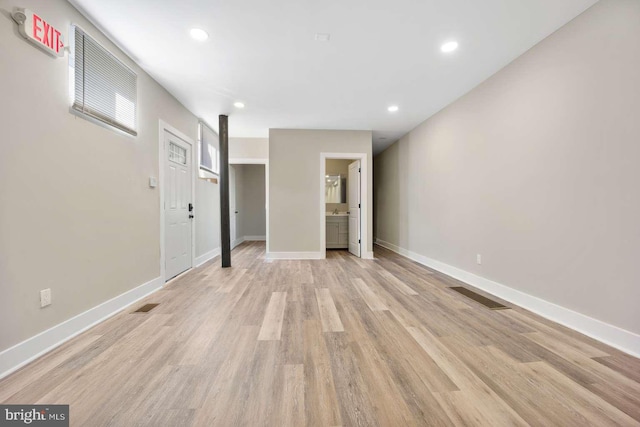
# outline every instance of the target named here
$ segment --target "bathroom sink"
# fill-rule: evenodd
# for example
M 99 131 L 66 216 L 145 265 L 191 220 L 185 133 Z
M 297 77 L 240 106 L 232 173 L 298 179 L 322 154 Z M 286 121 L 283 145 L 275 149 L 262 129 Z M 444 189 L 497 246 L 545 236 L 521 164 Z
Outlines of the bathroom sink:
M 326 212 L 326 216 L 346 216 L 350 215 L 346 212 L 340 212 L 336 214 L 332 212 Z

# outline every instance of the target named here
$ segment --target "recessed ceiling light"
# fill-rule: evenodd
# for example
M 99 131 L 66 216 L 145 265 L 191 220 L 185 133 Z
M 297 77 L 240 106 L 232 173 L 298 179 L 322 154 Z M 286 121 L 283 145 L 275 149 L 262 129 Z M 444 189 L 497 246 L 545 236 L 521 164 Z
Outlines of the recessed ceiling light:
M 449 53 L 454 51 L 459 47 L 458 42 L 454 41 L 449 41 L 451 42 L 444 43 L 441 47 L 441 51 L 445 53 Z
M 245 104 L 241 102 L 236 102 L 233 104 L 235 108 L 241 109 L 245 107 Z
M 399 109 L 400 108 L 396 105 L 391 105 L 393 106 L 389 106 L 388 109 L 389 112 L 397 112 Z
M 327 42 L 330 41 L 330 34 L 326 33 L 316 33 L 315 36 L 315 41 L 323 42 Z
M 208 39 L 209 35 L 207 32 L 201 29 L 197 28 L 193 28 L 190 30 L 190 34 L 192 38 L 198 41 L 204 41 Z

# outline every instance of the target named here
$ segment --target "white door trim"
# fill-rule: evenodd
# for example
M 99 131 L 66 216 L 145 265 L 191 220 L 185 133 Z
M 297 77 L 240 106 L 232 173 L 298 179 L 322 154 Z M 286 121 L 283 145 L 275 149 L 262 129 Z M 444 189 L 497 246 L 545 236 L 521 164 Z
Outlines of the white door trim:
M 268 257 L 269 251 L 269 241 L 270 243 L 269 234 L 270 236 L 269 229 L 269 160 L 262 158 L 229 158 L 229 164 L 265 164 L 265 195 L 266 227 L 266 253 Z
M 320 249 L 321 259 L 326 259 L 326 220 L 325 189 L 326 159 L 360 160 L 361 164 L 361 186 L 360 190 L 361 196 L 361 244 L 360 248 L 361 258 L 367 258 L 368 250 L 368 232 L 369 228 L 368 219 L 368 211 L 369 207 L 368 194 L 368 174 L 367 153 L 320 153 L 320 173 L 318 178 L 320 186 Z
M 347 178 L 348 210 L 348 251 L 355 256 L 362 257 L 363 253 L 361 244 L 362 234 L 362 217 L 361 213 L 362 208 L 361 183 L 362 179 L 361 164 L 360 160 L 353 160 L 348 166 Z M 352 226 L 353 221 L 356 221 L 357 227 Z M 352 193 L 353 189 L 357 192 Z M 359 241 L 355 243 L 356 238 Z
M 196 193 L 195 189 L 196 185 L 196 176 L 198 169 L 198 147 L 194 140 L 183 133 L 166 122 L 160 119 L 159 122 L 159 140 L 158 144 L 159 162 L 159 166 L 158 187 L 160 191 L 160 200 L 159 204 L 160 218 L 160 278 L 163 285 L 166 281 L 166 273 L 165 256 L 166 252 L 165 245 L 165 213 L 164 204 L 165 200 L 164 181 L 165 160 L 166 156 L 164 145 L 164 138 L 165 132 L 169 132 L 191 146 L 192 176 L 191 191 L 192 189 L 191 199 L 194 206 L 197 206 Z M 191 250 L 192 254 L 191 259 L 191 268 L 193 268 L 196 259 L 195 248 L 196 223 L 193 219 L 191 230 Z

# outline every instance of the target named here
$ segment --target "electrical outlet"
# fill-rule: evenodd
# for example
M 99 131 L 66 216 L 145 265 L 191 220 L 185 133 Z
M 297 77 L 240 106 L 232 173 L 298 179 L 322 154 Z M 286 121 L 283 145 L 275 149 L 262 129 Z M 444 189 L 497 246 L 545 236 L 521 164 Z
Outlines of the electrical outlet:
M 482 264 L 482 258 L 481 254 L 477 254 L 477 264 L 480 265 Z
M 41 308 L 45 307 L 51 304 L 51 289 L 49 288 L 40 291 L 40 300 Z

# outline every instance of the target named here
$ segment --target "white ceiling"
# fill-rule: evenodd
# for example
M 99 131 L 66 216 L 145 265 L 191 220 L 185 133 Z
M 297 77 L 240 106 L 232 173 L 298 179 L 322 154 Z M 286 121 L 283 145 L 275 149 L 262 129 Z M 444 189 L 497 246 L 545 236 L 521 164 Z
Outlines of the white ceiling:
M 595 0 L 199 0 L 70 0 L 73 4 L 102 29 L 151 75 L 194 113 L 216 128 L 219 114 L 229 113 L 231 137 L 267 137 L 269 128 L 352 129 L 374 130 L 374 152 L 378 152 L 471 89 L 593 4 Z M 211 36 L 205 43 L 190 39 L 189 30 L 194 27 L 205 29 Z M 441 43 L 456 39 L 461 47 L 451 55 L 440 52 Z M 314 41 L 315 33 L 330 33 L 330 42 Z M 240 111 L 232 106 L 235 101 L 243 101 L 247 107 Z M 396 104 L 400 109 L 395 113 L 387 113 L 387 107 Z

